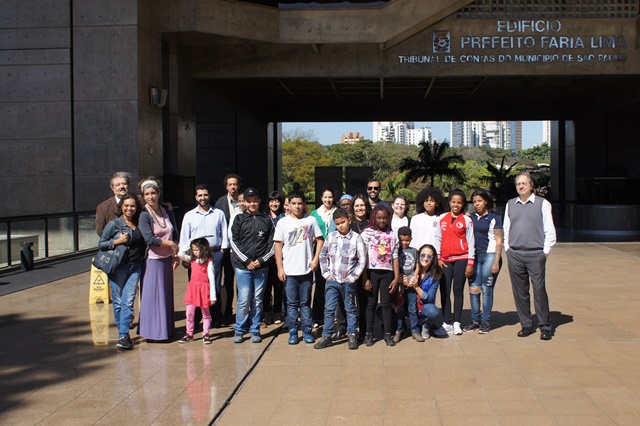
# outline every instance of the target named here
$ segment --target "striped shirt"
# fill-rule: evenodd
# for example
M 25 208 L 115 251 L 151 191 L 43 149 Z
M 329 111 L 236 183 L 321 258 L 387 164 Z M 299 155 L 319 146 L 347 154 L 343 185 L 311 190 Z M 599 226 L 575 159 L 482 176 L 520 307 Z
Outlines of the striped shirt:
M 337 230 L 329 233 L 321 251 L 320 258 L 320 265 L 323 277 L 327 279 L 332 276 L 339 283 L 354 283 L 362 273 L 366 264 L 367 256 L 365 246 L 361 236 L 350 230 L 347 235 L 341 235 Z

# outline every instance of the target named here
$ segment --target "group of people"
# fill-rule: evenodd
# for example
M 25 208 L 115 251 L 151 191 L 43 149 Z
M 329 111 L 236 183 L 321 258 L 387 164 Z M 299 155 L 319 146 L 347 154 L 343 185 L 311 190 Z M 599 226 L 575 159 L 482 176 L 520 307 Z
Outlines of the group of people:
M 260 329 L 266 324 L 286 322 L 290 345 L 302 340 L 318 349 L 330 347 L 336 339 L 348 338 L 348 349 L 374 345 L 374 319 L 379 315 L 384 326 L 384 342 L 392 347 L 408 334 L 416 341 L 466 332 L 489 333 L 494 286 L 502 265 L 502 250 L 506 252 L 516 308 L 522 327 L 517 336 L 525 337 L 536 332 L 530 310 L 530 281 L 533 286 L 535 308 L 543 340 L 550 340 L 553 334 L 545 283 L 545 260 L 556 238 L 549 202 L 533 194 L 533 181 L 527 172 L 516 176 L 517 197 L 507 203 L 504 220 L 493 209 L 493 198 L 485 189 L 472 193 L 473 212 L 467 212 L 467 197 L 462 191 L 453 190 L 446 199 L 439 188 L 429 187 L 417 194 L 415 215 L 409 218 L 407 198 L 398 195 L 390 204 L 379 198 L 381 184 L 376 178 L 367 183 L 367 194 L 343 195 L 338 201 L 332 188 L 322 190 L 320 206 L 308 214 L 304 194 L 294 191 L 284 197 L 276 191 L 269 194 L 264 211 L 259 208 L 263 200 L 255 187 L 241 191 L 242 181 L 238 175 L 228 175 L 223 182 L 227 191 L 212 207 L 207 185 L 196 185 L 195 198 L 198 206 L 185 214 L 179 236 L 170 211 L 159 203 L 160 185 L 152 176 L 139 183 L 140 198 L 128 191 L 130 175 L 119 172 L 110 180 L 115 197 L 98 206 L 95 220 L 102 250 L 124 244 L 129 247 L 127 257 L 109 278 L 119 336 L 117 346 L 125 350 L 133 347 L 129 333 L 137 287 L 140 279 L 141 297 L 138 334 L 148 340 L 168 340 L 174 332 L 173 271 L 181 261 L 190 273 L 185 299 L 187 329 L 180 343 L 192 342 L 200 313 L 203 319 L 202 343 L 211 344 L 210 328 L 225 321 L 230 324 L 234 276 L 238 290 L 233 343 L 242 343 L 248 333 L 250 342 L 261 343 Z M 468 280 L 472 322 L 461 327 L 465 285 Z M 223 270 L 227 304 L 223 314 L 220 303 Z M 312 332 L 321 325 L 324 329 L 318 343 Z M 439 289 L 440 307 L 435 305 Z

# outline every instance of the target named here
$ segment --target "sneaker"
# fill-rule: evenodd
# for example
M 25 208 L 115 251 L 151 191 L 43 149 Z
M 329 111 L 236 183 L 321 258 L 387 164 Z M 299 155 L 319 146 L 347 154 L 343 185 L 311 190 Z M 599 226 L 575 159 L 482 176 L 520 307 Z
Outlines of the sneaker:
M 456 335 L 462 335 L 463 333 L 459 322 L 454 322 L 453 327 L 453 334 Z
M 347 334 L 345 330 L 339 330 L 335 333 L 334 338 L 336 340 L 340 340 L 344 338 Z
M 488 334 L 490 330 L 490 328 L 489 323 L 485 322 L 482 322 L 479 327 L 478 333 L 481 334 Z
M 332 338 L 330 337 L 323 336 L 314 346 L 315 349 L 323 349 L 332 346 Z
M 384 340 L 387 346 L 395 346 L 396 344 L 390 333 L 385 333 Z
M 373 333 L 366 333 L 364 339 L 363 343 L 367 346 L 373 346 Z
M 304 333 L 303 331 L 303 338 L 304 342 L 310 344 L 315 342 L 315 339 L 311 333 Z
M 448 334 L 453 334 L 453 325 L 447 323 L 443 323 L 442 327 L 445 329 Z
M 244 339 L 243 340 L 243 335 L 241 334 L 236 333 L 234 336 L 233 342 L 238 344 L 243 343 Z
M 117 347 L 123 349 L 128 350 L 132 350 L 133 348 L 133 343 L 128 335 L 123 337 L 119 338 L 116 344 Z
M 465 332 L 472 332 L 480 328 L 480 324 L 478 322 L 474 321 L 471 321 L 473 322 L 466 326 L 465 326 L 463 330 Z
M 258 343 L 262 342 L 262 339 L 259 333 L 251 333 L 250 342 L 253 343 Z
M 291 332 L 288 340 L 288 344 L 293 345 L 295 345 L 299 343 L 299 340 L 297 330 L 295 333 Z
M 424 342 L 425 340 L 425 338 L 420 334 L 422 333 L 414 332 L 412 335 L 413 339 L 417 341 L 418 342 Z M 427 334 L 428 336 L 428 333 Z
M 425 323 L 422 328 L 421 335 L 424 339 L 428 339 L 430 336 L 429 330 Z
M 435 328 L 431 330 L 431 334 L 432 333 L 434 337 L 441 338 L 445 338 L 449 337 L 449 333 L 447 331 L 444 327 L 445 326 L 440 326 L 439 328 Z
M 207 345 L 212 344 L 213 340 L 213 338 L 208 334 L 204 334 L 203 337 L 203 344 Z
M 263 321 L 261 322 L 259 327 L 262 328 L 267 328 L 267 324 Z
M 393 337 L 394 344 L 395 343 L 399 343 L 401 341 L 402 337 L 402 332 L 397 330 Z
M 182 344 L 190 342 L 194 340 L 193 335 L 191 335 L 185 334 L 178 342 Z
M 357 337 L 355 333 L 348 335 L 348 349 L 353 350 L 359 349 L 358 348 Z

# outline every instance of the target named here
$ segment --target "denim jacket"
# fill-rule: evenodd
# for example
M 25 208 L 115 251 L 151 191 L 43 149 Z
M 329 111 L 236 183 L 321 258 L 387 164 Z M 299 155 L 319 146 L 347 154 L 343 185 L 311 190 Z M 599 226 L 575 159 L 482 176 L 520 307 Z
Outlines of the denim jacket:
M 110 250 L 114 249 L 114 241 L 120 236 L 122 232 L 127 232 L 129 235 L 129 240 L 130 242 L 133 236 L 133 231 L 126 223 L 122 217 L 119 217 L 109 222 L 108 222 L 99 241 L 98 246 L 100 250 Z

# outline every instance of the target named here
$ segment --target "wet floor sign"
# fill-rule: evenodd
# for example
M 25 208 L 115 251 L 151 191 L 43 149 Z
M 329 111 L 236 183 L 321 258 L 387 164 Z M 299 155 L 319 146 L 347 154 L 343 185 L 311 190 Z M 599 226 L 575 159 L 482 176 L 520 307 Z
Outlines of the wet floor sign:
M 97 304 L 99 299 L 103 303 L 107 304 L 111 302 L 110 295 L 109 282 L 107 274 L 97 268 L 91 264 L 90 283 L 90 287 L 89 304 Z

